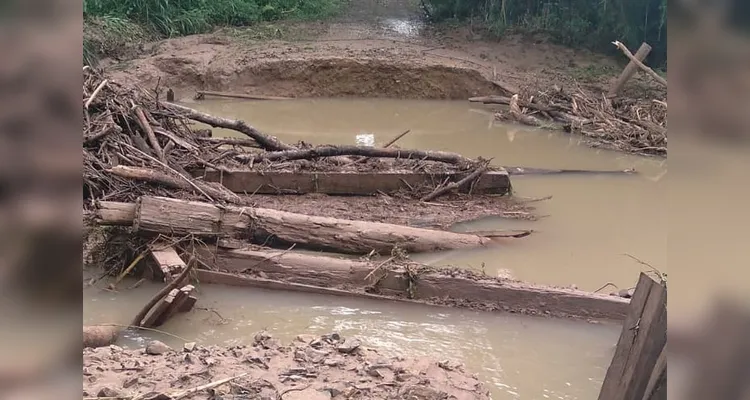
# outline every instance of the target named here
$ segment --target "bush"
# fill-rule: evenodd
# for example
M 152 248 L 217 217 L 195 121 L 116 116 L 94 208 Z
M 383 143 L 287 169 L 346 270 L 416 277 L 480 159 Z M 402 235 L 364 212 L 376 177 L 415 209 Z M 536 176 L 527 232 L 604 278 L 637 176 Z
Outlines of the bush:
M 203 33 L 208 32 L 216 26 L 245 26 L 261 21 L 269 21 L 281 19 L 295 19 L 320 18 L 332 15 L 339 9 L 342 0 L 141 0 L 84 0 L 84 18 L 115 18 L 135 22 L 166 37 Z
M 621 41 L 634 51 L 645 41 L 651 45 L 653 49 L 647 61 L 655 67 L 665 67 L 667 55 L 666 13 L 667 5 L 666 0 L 422 0 L 432 21 L 461 20 L 471 19 L 480 22 L 495 35 L 500 36 L 509 30 L 524 33 L 545 33 L 561 44 L 586 47 L 597 51 L 610 52 L 619 51 L 610 43 L 615 40 Z

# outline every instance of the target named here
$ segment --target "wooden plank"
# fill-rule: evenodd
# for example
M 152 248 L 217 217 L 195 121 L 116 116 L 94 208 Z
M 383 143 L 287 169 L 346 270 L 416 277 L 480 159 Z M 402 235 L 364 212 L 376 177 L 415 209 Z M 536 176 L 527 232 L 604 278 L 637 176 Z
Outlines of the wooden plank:
M 194 288 L 192 285 L 187 285 L 181 288 L 171 303 L 169 307 L 164 313 L 162 317 L 158 322 L 160 326 L 167 321 L 180 311 L 189 297 L 191 293 Z
M 188 296 L 188 297 L 182 305 L 178 311 L 182 313 L 191 311 L 197 302 L 197 297 L 193 296 Z
M 641 399 L 646 391 L 653 372 L 657 365 L 658 360 L 666 344 L 667 336 L 666 288 L 652 279 L 647 275 L 642 273 L 630 304 L 630 310 L 624 323 L 613 359 L 607 371 L 598 400 L 624 400 Z
M 447 179 L 456 182 L 466 177 L 469 173 L 432 174 L 408 172 L 375 172 L 371 173 L 337 172 L 316 173 L 312 172 L 262 172 L 246 170 L 218 171 L 214 170 L 198 170 L 192 174 L 209 182 L 219 182 L 232 191 L 237 193 L 284 194 L 323 193 L 333 195 L 373 195 L 380 192 L 389 193 L 427 186 L 433 188 Z M 483 194 L 508 194 L 511 184 L 507 170 L 485 172 L 476 182 L 472 189 L 472 193 Z
M 150 253 L 159 266 L 163 274 L 164 282 L 168 283 L 182 272 L 186 266 L 184 262 L 174 249 L 171 244 L 163 241 L 159 241 L 150 246 Z
M 179 289 L 173 289 L 170 293 L 158 302 L 157 305 L 153 307 L 148 315 L 143 322 L 142 326 L 148 328 L 152 328 L 156 327 L 160 325 L 159 321 L 161 320 L 164 314 L 169 308 L 175 298 L 179 293 Z
M 629 301 L 618 297 L 524 283 L 477 275 L 448 273 L 439 269 L 413 263 L 409 265 L 413 271 L 420 271 L 414 280 L 403 265 L 395 261 L 376 262 L 314 255 L 296 252 L 254 249 L 208 249 L 196 246 L 195 253 L 204 265 L 213 270 L 243 274 L 243 276 L 212 274 L 199 270 L 200 281 L 206 283 L 208 278 L 218 283 L 241 285 L 248 285 L 243 277 L 260 276 L 270 281 L 304 285 L 306 290 L 313 288 L 335 289 L 350 294 L 374 289 L 381 295 L 396 298 L 406 296 L 411 281 L 413 283 L 411 295 L 414 299 L 470 306 L 480 304 L 490 309 L 546 314 L 556 316 L 621 320 L 627 315 Z M 326 293 L 320 289 L 317 293 Z
M 636 73 L 639 68 L 639 66 L 631 60 L 623 70 L 617 80 L 608 93 L 608 97 L 616 97 L 630 78 Z M 650 45 L 644 42 L 641 45 L 634 56 L 637 60 L 642 62 L 648 55 L 652 49 Z

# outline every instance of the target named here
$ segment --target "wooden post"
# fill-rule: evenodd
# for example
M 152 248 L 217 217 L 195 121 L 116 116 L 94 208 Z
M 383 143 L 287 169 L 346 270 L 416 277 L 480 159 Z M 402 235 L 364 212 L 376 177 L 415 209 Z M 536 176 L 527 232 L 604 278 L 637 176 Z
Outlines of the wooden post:
M 636 63 L 631 61 L 623 70 L 618 79 L 612 87 L 608 94 L 608 97 L 613 97 L 617 96 L 627 82 L 635 73 L 639 68 Z M 642 62 L 648 55 L 652 49 L 650 45 L 644 42 L 634 55 L 636 59 Z
M 612 362 L 607 371 L 598 400 L 657 400 L 666 399 L 666 390 L 662 387 L 666 385 L 666 354 L 665 350 L 667 335 L 666 287 L 645 274 L 641 273 L 635 292 L 631 300 L 629 313 L 625 321 Z

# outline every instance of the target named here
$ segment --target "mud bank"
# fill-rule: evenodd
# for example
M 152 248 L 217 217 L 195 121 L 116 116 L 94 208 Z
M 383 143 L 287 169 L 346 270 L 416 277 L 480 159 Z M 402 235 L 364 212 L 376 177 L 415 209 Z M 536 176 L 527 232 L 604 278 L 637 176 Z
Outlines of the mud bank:
M 193 53 L 180 56 L 166 54 L 132 61 L 132 66 L 112 74 L 121 82 L 137 82 L 146 87 L 156 87 L 159 80 L 163 86 L 171 87 L 180 97 L 191 97 L 196 90 L 245 92 L 263 95 L 303 98 L 316 97 L 354 97 L 416 99 L 464 100 L 469 97 L 495 92 L 497 88 L 488 78 L 475 69 L 454 65 L 447 65 L 439 60 L 400 58 L 398 53 L 388 52 L 373 55 L 361 54 L 348 54 L 308 53 L 304 51 L 284 59 L 266 59 L 243 54 L 239 48 L 228 50 L 220 47 L 208 50 L 204 53 Z M 211 60 L 205 60 L 206 54 L 211 54 Z
M 381 356 L 376 350 L 363 348 L 357 338 L 344 338 L 335 333 L 319 337 L 312 335 L 300 335 L 291 345 L 285 346 L 265 332 L 256 334 L 253 345 L 225 347 L 185 344 L 183 349 L 171 349 L 159 342 L 152 342 L 144 349 L 133 350 L 112 346 L 95 349 L 88 348 L 83 350 L 83 398 L 109 397 L 116 398 L 175 399 L 189 396 L 193 399 L 242 399 L 246 398 L 269 399 L 421 399 L 425 400 L 452 399 L 489 399 L 489 392 L 477 378 L 466 373 L 462 365 L 448 360 L 389 358 Z

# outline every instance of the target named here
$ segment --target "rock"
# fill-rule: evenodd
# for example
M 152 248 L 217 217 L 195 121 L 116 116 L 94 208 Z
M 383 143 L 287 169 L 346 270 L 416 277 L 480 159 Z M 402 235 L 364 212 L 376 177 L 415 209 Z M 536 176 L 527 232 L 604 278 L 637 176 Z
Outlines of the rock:
M 318 350 L 311 347 L 307 347 L 304 352 L 305 358 L 310 361 L 317 364 L 322 362 L 329 353 L 328 351 Z
M 632 288 L 628 289 L 623 289 L 617 292 L 617 294 L 619 297 L 626 298 L 632 298 L 633 294 L 634 294 L 635 288 Z
M 339 365 L 341 364 L 341 360 L 336 359 L 332 358 L 328 358 L 323 361 L 323 364 L 330 367 L 334 367 Z
M 171 348 L 162 342 L 157 340 L 155 340 L 148 343 L 145 350 L 146 354 L 153 355 L 160 355 L 165 353 L 171 350 Z
M 128 388 L 134 385 L 139 382 L 139 377 L 137 376 L 133 376 L 135 377 L 126 378 L 123 383 L 122 386 L 127 389 Z
M 444 360 L 437 363 L 439 367 L 448 371 L 458 371 L 463 372 L 463 369 L 461 364 L 457 362 L 449 360 Z
M 189 342 L 184 344 L 183 349 L 186 352 L 191 352 L 195 349 L 196 343 L 194 342 Z
M 121 393 L 117 390 L 108 387 L 104 387 L 99 390 L 97 394 L 97 397 L 115 398 L 117 398 L 121 397 Z
M 406 385 L 399 390 L 399 397 L 404 399 L 417 400 L 441 400 L 446 398 L 449 396 L 445 393 L 437 390 L 424 385 Z
M 352 338 L 348 338 L 343 343 L 338 346 L 337 345 L 337 350 L 342 353 L 348 354 L 353 352 L 355 350 L 361 346 L 361 342 L 357 339 Z

